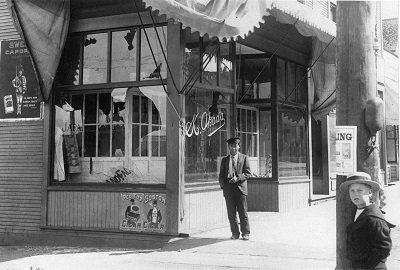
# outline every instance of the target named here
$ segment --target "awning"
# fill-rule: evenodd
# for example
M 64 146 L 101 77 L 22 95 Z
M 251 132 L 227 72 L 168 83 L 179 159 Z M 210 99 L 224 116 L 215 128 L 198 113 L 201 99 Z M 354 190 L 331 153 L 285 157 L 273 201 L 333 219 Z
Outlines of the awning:
M 168 18 L 181 23 L 184 28 L 189 27 L 193 33 L 197 31 L 202 36 L 206 34 L 210 37 L 217 37 L 220 41 L 234 39 L 241 37 L 245 39 L 259 24 L 264 22 L 263 16 L 273 16 L 281 23 L 295 25 L 298 32 L 304 36 L 313 37 L 313 53 L 312 58 L 314 65 L 311 72 L 312 84 L 311 94 L 312 112 L 314 118 L 318 119 L 327 114 L 333 109 L 336 101 L 335 88 L 336 71 L 335 64 L 335 48 L 336 24 L 332 21 L 295 0 L 284 1 L 262 0 L 144 0 L 145 4 L 154 10 L 158 10 Z
M 332 37 L 336 36 L 336 24 L 327 18 L 314 12 L 308 7 L 295 0 L 282 1 L 274 0 L 144 0 L 145 4 L 152 7 L 153 10 L 159 10 L 161 14 L 165 14 L 169 18 L 181 23 L 184 28 L 190 27 L 193 32 L 198 31 L 201 36 L 207 34 L 211 37 L 216 37 L 221 41 L 224 39 L 230 40 L 231 38 L 235 39 L 240 36 L 243 38 L 251 32 L 263 22 L 263 16 L 273 15 L 279 22 L 287 24 L 293 24 L 298 18 L 300 22 L 295 25 L 297 29 L 303 36 L 316 36 L 323 42 L 329 42 Z
M 144 0 L 145 4 L 149 6 L 177 22 L 181 22 L 184 27 L 190 27 L 192 31 L 197 31 L 202 35 L 207 34 L 211 37 L 216 37 L 221 40 L 237 39 L 239 36 L 244 38 L 263 22 L 263 16 L 274 16 L 280 23 L 293 24 L 303 36 L 315 36 L 313 59 L 318 59 L 317 67 L 325 64 L 323 71 L 316 71 L 313 76 L 315 88 L 314 99 L 324 104 L 317 109 L 326 109 L 327 105 L 332 106 L 333 102 L 323 102 L 323 97 L 328 95 L 330 99 L 334 98 L 331 87 L 332 83 L 334 62 L 326 62 L 326 59 L 334 59 L 334 42 L 328 50 L 324 52 L 324 57 L 320 58 L 318 54 L 324 46 L 328 44 L 336 34 L 336 24 L 329 19 L 319 15 L 306 6 L 294 0 L 289 1 L 255 0 Z M 7 0 L 17 29 L 26 43 L 35 67 L 44 100 L 48 100 L 67 35 L 70 17 L 70 0 Z
M 25 42 L 29 51 L 41 89 L 43 100 L 47 102 L 50 95 L 54 79 L 67 36 L 70 17 L 70 0 L 7 0 L 7 4 L 11 12 L 15 26 L 21 37 Z

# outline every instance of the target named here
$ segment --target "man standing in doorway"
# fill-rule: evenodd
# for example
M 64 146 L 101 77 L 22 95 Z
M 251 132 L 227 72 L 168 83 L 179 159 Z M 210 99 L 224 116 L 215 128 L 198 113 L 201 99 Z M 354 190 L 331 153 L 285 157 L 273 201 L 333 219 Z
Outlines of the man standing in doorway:
M 242 234 L 243 240 L 249 240 L 250 229 L 247 211 L 247 178 L 251 176 L 251 172 L 248 157 L 245 155 L 239 152 L 240 146 L 240 138 L 234 137 L 227 140 L 230 154 L 222 159 L 220 168 L 219 181 L 226 202 L 228 217 L 232 234 L 231 239 L 238 239 L 240 235 L 237 219 L 237 212 L 240 220 L 240 230 Z

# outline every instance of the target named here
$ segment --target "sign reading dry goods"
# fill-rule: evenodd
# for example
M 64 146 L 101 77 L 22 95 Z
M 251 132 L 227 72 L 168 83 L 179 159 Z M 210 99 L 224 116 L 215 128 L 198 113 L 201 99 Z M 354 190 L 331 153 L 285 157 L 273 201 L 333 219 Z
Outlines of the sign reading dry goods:
M 164 233 L 166 229 L 165 225 L 166 195 L 158 193 L 126 193 L 121 195 L 122 206 L 120 210 L 120 229 L 126 231 L 147 231 Z
M 22 40 L 14 40 L 10 41 L 2 41 L 1 44 L 0 79 L 0 119 L 36 118 L 40 118 L 40 111 L 41 113 L 39 96 L 40 90 L 39 84 L 36 78 L 32 63 L 25 44 Z

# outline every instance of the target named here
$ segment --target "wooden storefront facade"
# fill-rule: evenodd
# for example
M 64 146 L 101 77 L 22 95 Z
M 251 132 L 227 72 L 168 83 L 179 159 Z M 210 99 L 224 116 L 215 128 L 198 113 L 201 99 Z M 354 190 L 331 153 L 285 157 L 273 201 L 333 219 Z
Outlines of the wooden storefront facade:
M 218 182 L 219 162 L 227 154 L 226 139 L 231 136 L 239 136 L 242 140 L 241 150 L 249 156 L 254 177 L 249 179 L 249 211 L 285 212 L 308 206 L 313 192 L 312 175 L 310 79 L 307 72 L 312 63 L 313 37 L 302 35 L 290 25 L 278 22 L 273 16 L 266 16 L 264 22 L 250 34 L 235 41 L 222 41 L 193 32 L 163 15 L 148 10 L 141 6 L 137 9 L 128 1 L 122 1 L 111 9 L 107 1 L 100 1 L 103 5 L 96 6 L 76 0 L 71 2 L 71 21 L 67 41 L 55 81 L 50 102 L 42 105 L 40 120 L 21 119 L 0 122 L 0 170 L 1 174 L 0 185 L 0 240 L 7 244 L 27 243 L 69 245 L 135 246 L 148 247 L 160 245 L 169 238 L 227 225 L 225 202 Z M 4 0 L 0 2 L 0 37 L 1 41 L 21 39 L 14 28 Z

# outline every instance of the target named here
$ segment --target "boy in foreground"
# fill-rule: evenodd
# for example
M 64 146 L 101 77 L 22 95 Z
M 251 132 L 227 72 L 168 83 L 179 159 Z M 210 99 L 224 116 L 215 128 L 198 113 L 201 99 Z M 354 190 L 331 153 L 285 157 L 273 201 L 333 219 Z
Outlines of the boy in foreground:
M 386 221 L 380 209 L 372 200 L 372 196 L 373 192 L 378 192 L 381 188 L 379 183 L 372 181 L 369 174 L 362 172 L 357 172 L 348 176 L 346 181 L 341 184 L 339 188 L 344 193 L 348 193 L 352 202 L 357 208 L 355 213 L 353 222 L 348 225 L 346 229 L 347 235 L 347 246 L 346 255 L 347 259 L 351 261 L 354 269 L 387 269 L 385 262 L 390 253 L 392 245 L 390 230 L 394 225 Z

